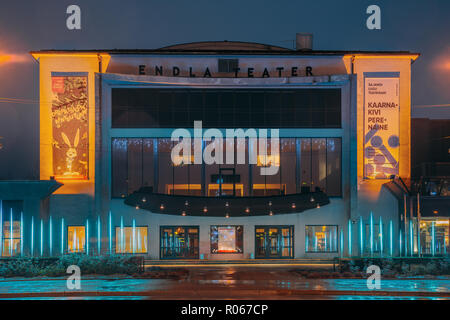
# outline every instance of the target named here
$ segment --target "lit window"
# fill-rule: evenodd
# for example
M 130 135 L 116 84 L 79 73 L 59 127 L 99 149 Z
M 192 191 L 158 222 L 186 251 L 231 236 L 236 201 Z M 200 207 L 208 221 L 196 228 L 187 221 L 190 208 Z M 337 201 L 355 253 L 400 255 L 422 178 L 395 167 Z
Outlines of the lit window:
M 147 253 L 147 243 L 148 231 L 147 227 L 125 227 L 121 228 L 116 226 L 116 253 Z
M 211 253 L 217 254 L 220 253 L 243 253 L 243 226 L 211 226 Z
M 305 238 L 306 246 L 306 252 L 337 252 L 337 226 L 325 226 L 327 225 L 319 226 L 312 226 L 310 225 L 305 227 L 306 235 L 306 240 Z
M 68 252 L 74 253 L 75 252 L 84 252 L 85 250 L 86 238 L 85 227 L 83 226 L 68 226 Z
M 2 256 L 14 256 L 20 254 L 21 244 L 20 246 L 21 234 L 20 221 L 13 221 L 13 229 L 11 234 L 11 225 L 10 221 L 4 221 L 3 226 L 3 235 Z

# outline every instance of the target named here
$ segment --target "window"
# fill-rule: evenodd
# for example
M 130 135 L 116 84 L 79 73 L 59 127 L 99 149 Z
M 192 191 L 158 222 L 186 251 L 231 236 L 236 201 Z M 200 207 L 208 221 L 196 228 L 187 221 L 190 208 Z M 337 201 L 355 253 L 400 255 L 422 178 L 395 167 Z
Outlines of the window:
M 86 231 L 85 226 L 68 226 L 68 234 L 67 232 L 68 239 L 67 244 L 68 242 L 68 252 L 72 253 L 76 253 L 85 252 L 86 238 Z
M 194 139 L 191 140 L 191 164 L 185 164 L 173 165 L 171 158 L 171 151 L 176 142 L 172 142 L 170 138 L 112 138 L 112 197 L 124 197 L 145 186 L 154 187 L 154 192 L 165 194 L 182 195 L 205 195 L 210 196 L 229 195 L 244 196 L 265 196 L 293 194 L 299 192 L 313 192 L 318 188 L 329 196 L 341 196 L 341 138 L 280 138 L 278 150 L 274 152 L 269 139 L 267 148 L 268 155 L 257 155 L 257 164 L 249 164 L 249 153 L 251 149 L 248 138 L 243 142 L 235 138 L 234 147 L 234 164 L 194 164 Z M 279 166 L 278 172 L 274 175 L 261 175 L 261 168 L 273 164 Z M 223 138 L 223 157 L 225 160 L 228 140 Z M 245 160 L 238 160 L 238 150 L 245 150 Z M 213 142 L 203 143 L 203 149 L 208 146 Z
M 425 218 L 420 221 L 420 238 L 421 242 L 420 246 L 422 254 L 427 255 L 444 255 L 449 253 L 450 246 L 449 245 L 449 218 L 441 218 L 425 219 Z
M 160 233 L 160 259 L 199 259 L 199 227 L 189 226 L 161 226 Z
M 203 128 L 341 128 L 341 90 L 325 88 L 301 89 L 168 89 L 142 88 L 113 88 L 112 93 L 112 128 L 192 128 L 194 120 L 202 120 Z
M 307 225 L 305 228 L 305 234 L 306 252 L 314 253 L 318 253 L 337 252 L 338 243 L 337 242 L 337 226 L 323 225 Z
M 23 225 L 21 224 L 23 205 L 23 201 L 18 201 L 0 200 L 0 211 L 2 215 L 0 222 L 3 223 L 0 230 L 1 248 L 1 256 L 15 256 L 21 254 L 23 245 L 22 241 L 23 237 Z
M 211 253 L 215 254 L 226 253 L 243 253 L 243 226 L 211 226 L 210 236 L 211 238 Z
M 218 72 L 228 73 L 233 72 L 238 68 L 238 59 L 218 59 Z
M 148 229 L 147 227 L 139 227 L 126 227 L 121 228 L 117 226 L 115 232 L 116 250 L 115 248 L 116 253 L 130 253 L 134 254 L 139 253 L 147 253 Z
M 293 258 L 294 254 L 294 226 L 255 226 L 255 258 Z

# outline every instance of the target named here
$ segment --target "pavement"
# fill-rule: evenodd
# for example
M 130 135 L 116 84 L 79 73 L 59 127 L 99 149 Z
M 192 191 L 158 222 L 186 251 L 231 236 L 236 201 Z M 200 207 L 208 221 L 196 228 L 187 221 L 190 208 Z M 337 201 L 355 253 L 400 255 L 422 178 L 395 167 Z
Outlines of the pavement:
M 256 299 L 260 300 L 323 299 L 343 300 L 392 299 L 436 299 L 450 300 L 450 277 L 443 277 L 432 279 L 381 279 L 381 290 L 368 290 L 366 279 L 310 279 L 300 277 L 296 271 L 305 269 L 294 264 L 278 264 L 274 266 L 269 264 L 265 267 L 242 264 L 236 266 L 232 263 L 226 265 L 206 264 L 199 266 L 189 267 L 187 263 L 175 265 L 177 268 L 189 270 L 188 276 L 180 280 L 166 279 L 142 279 L 119 276 L 82 276 L 81 285 L 81 290 L 69 290 L 66 285 L 66 278 L 6 278 L 0 279 L 0 299 L 124 299 L 205 300 L 221 300 L 230 299 L 249 300 Z M 158 267 L 162 269 L 174 270 L 174 265 Z

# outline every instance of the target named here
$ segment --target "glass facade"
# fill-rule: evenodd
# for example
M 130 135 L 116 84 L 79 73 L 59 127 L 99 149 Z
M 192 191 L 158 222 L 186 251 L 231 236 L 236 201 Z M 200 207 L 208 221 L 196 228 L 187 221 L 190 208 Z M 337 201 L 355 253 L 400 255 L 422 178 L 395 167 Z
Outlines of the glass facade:
M 68 230 L 67 234 L 68 252 L 71 253 L 78 253 L 85 252 L 86 240 L 86 230 L 85 226 L 68 226 L 67 229 Z
M 449 253 L 449 218 L 434 218 L 432 219 L 422 219 L 420 222 L 420 238 L 421 242 L 420 245 L 421 253 L 424 255 L 445 255 Z
M 161 226 L 160 231 L 160 259 L 199 259 L 199 227 L 191 226 Z
M 22 234 L 22 222 L 21 220 L 23 208 L 23 201 L 9 200 L 0 201 L 1 223 L 0 235 L 1 239 L 1 253 L 0 255 L 4 257 L 9 257 L 19 255 L 21 254 L 22 246 L 23 245 L 22 240 L 23 239 Z
M 148 238 L 148 228 L 140 226 L 141 227 L 135 226 L 137 227 L 125 227 L 121 228 L 116 226 L 115 233 L 115 238 L 116 242 L 115 251 L 117 253 L 136 253 L 136 254 L 148 252 L 147 246 Z
M 171 158 L 172 147 L 178 142 L 173 142 L 168 138 L 113 138 L 112 143 L 112 197 L 124 197 L 144 186 L 151 186 L 155 192 L 166 194 L 183 195 L 206 195 L 210 196 L 227 195 L 246 196 L 264 196 L 290 194 L 315 191 L 317 187 L 329 196 L 341 196 L 341 138 L 281 138 L 278 152 L 273 152 L 268 140 L 269 155 L 257 155 L 257 164 L 249 164 L 249 141 L 231 143 L 225 141 L 223 145 L 225 158 L 227 144 L 234 150 L 235 158 L 234 164 L 185 164 L 173 165 Z M 272 165 L 280 166 L 276 175 L 261 175 L 261 167 Z M 238 150 L 245 150 L 245 164 L 237 161 Z M 191 153 L 191 159 L 195 153 L 192 140 Z M 203 148 L 207 147 L 210 142 L 206 142 Z
M 210 232 L 211 242 L 211 253 L 215 254 L 228 253 L 243 253 L 243 226 L 211 226 Z
M 112 128 L 183 128 L 192 127 L 195 120 L 202 120 L 203 127 L 216 128 L 341 128 L 341 89 L 318 88 L 310 89 L 182 89 L 128 88 L 113 88 L 112 93 Z
M 307 225 L 305 228 L 305 236 L 306 252 L 313 253 L 318 253 L 337 252 L 338 244 L 338 227 L 334 225 Z
M 255 226 L 255 258 L 294 258 L 294 226 Z

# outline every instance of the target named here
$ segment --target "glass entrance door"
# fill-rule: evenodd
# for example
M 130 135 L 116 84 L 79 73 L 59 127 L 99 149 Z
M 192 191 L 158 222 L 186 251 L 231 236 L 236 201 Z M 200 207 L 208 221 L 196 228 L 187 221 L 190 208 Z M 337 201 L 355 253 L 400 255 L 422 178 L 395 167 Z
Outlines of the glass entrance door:
M 293 234 L 294 226 L 255 226 L 255 258 L 260 258 L 264 259 L 271 258 L 293 258 Z
M 193 226 L 162 226 L 160 230 L 160 259 L 199 259 L 199 227 Z

